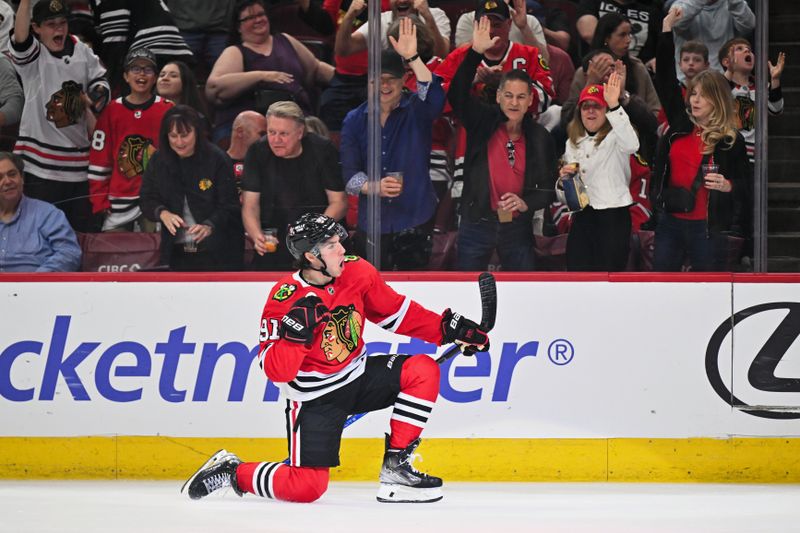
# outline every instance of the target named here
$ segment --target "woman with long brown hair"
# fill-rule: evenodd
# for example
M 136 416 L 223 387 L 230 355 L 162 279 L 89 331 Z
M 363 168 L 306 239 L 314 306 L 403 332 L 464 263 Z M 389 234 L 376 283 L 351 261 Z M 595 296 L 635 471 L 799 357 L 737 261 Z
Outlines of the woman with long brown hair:
M 685 100 L 682 95 L 672 58 L 672 26 L 681 15 L 680 9 L 672 8 L 664 19 L 657 57 L 662 67 L 657 70 L 656 87 L 670 126 L 669 134 L 661 139 L 656 156 L 656 168 L 651 186 L 651 195 L 659 212 L 655 236 L 654 269 L 658 271 L 680 271 L 687 255 L 692 271 L 725 270 L 728 245 L 727 235 L 741 232 L 746 181 L 749 177 L 744 139 L 737 132 L 731 92 L 726 79 L 717 71 L 706 71 L 699 74 L 688 83 Z

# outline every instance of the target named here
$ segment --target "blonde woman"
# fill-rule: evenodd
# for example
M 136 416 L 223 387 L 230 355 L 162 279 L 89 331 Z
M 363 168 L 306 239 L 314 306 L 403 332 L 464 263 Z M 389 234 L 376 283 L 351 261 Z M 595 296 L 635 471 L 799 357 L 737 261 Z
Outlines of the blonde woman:
M 581 211 L 574 213 L 566 248 L 567 269 L 571 271 L 619 271 L 624 269 L 628 258 L 630 243 L 631 221 L 629 207 L 633 202 L 629 191 L 630 173 L 629 157 L 639 149 L 638 137 L 619 101 L 623 80 L 618 72 L 613 72 L 605 85 L 588 85 L 581 92 L 573 119 L 567 126 L 568 140 L 564 157 L 565 164 L 560 171 L 560 178 L 578 170 L 587 188 L 590 204 Z M 557 194 L 564 203 L 562 188 L 557 187 Z
M 680 271 L 687 255 L 692 271 L 724 271 L 727 257 L 727 234 L 741 232 L 746 179 L 750 179 L 744 140 L 737 132 L 730 87 L 722 74 L 711 70 L 700 73 L 688 82 L 684 100 L 674 68 L 657 69 L 656 88 L 670 126 L 669 134 L 662 139 L 656 155 L 651 194 L 660 210 L 655 237 L 654 269 L 658 271 Z M 672 26 L 681 16 L 680 8 L 672 8 L 665 18 L 657 56 L 666 65 L 672 61 Z

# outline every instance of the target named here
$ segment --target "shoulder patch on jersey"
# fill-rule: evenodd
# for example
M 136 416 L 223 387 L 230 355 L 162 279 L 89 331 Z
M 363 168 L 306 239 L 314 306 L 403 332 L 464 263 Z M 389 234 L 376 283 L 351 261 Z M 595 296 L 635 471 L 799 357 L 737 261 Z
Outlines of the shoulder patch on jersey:
M 344 260 L 346 262 L 352 262 L 357 261 L 361 259 L 360 256 L 354 255 L 345 255 Z
M 205 191 L 210 189 L 213 185 L 212 181 L 208 178 L 204 178 L 199 181 L 199 187 L 201 191 Z
M 546 59 L 540 54 L 538 58 L 538 62 L 540 67 L 544 70 L 549 71 L 550 69 L 549 65 Z
M 293 284 L 283 283 L 276 293 L 273 295 L 273 299 L 277 301 L 284 301 L 288 299 L 296 290 L 297 286 Z

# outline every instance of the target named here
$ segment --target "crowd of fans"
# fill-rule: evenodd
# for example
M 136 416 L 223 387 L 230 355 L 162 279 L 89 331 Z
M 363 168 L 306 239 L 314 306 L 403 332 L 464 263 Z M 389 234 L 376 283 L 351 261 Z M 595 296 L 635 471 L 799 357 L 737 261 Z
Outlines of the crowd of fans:
M 575 271 L 660 270 L 746 270 L 752 254 L 755 112 L 754 8 L 747 0 L 438 0 L 382 0 L 380 101 L 381 151 L 380 177 L 368 178 L 367 11 L 365 0 L 102 0 L 0 0 L 0 127 L 13 141 L 0 156 L 0 272 L 79 270 L 81 256 L 76 233 L 161 232 L 161 263 L 172 270 L 287 270 L 292 263 L 284 244 L 287 224 L 306 211 L 322 212 L 348 225 L 348 252 L 367 255 L 370 230 L 369 197 L 379 197 L 382 268 L 532 271 L 554 267 Z M 786 56 L 782 53 L 769 64 L 768 110 L 782 113 L 781 77 Z M 290 11 L 297 22 L 287 29 L 270 20 L 270 13 Z

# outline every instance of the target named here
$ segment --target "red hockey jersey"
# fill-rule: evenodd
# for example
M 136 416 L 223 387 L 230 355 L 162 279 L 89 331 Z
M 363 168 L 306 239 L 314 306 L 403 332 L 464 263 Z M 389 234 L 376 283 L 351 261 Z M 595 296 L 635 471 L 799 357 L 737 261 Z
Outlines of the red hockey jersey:
M 142 105 L 133 105 L 121 98 L 116 99 L 108 105 L 99 118 L 92 139 L 89 164 L 89 180 L 92 208 L 95 213 L 111 208 L 108 220 L 110 226 L 102 229 L 109 229 L 136 219 L 140 213 L 138 201 L 142 175 L 152 154 L 157 150 L 160 127 L 163 116 L 174 103 L 155 95 L 151 100 Z
M 555 94 L 553 88 L 548 64 L 540 54 L 538 48 L 517 43 L 511 43 L 506 54 L 500 62 L 503 73 L 515 69 L 521 69 L 527 71 L 533 82 L 533 100 L 530 110 L 535 117 L 549 107 Z M 435 70 L 436 74 L 443 78 L 443 86 L 446 92 L 451 82 L 471 45 L 468 43 L 452 51 Z M 481 95 L 484 90 L 483 84 L 474 84 L 473 89 L 474 94 Z M 495 95 L 483 95 L 490 102 L 495 102 Z M 445 109 L 445 113 L 450 111 L 449 105 Z M 488 66 L 483 61 L 482 66 Z
M 343 274 L 324 287 L 308 285 L 297 271 L 280 279 L 271 290 L 261 318 L 259 362 L 268 378 L 278 385 L 286 398 L 299 401 L 308 401 L 340 388 L 356 379 L 365 371 L 366 349 L 362 334 L 366 319 L 387 330 L 440 345 L 442 336 L 440 315 L 426 309 L 409 298 L 399 294 L 385 283 L 376 269 L 368 262 L 356 256 L 347 256 Z M 316 329 L 312 343 L 308 346 L 280 339 L 277 329 L 282 318 L 297 300 L 310 294 L 316 294 L 330 310 L 331 320 Z

